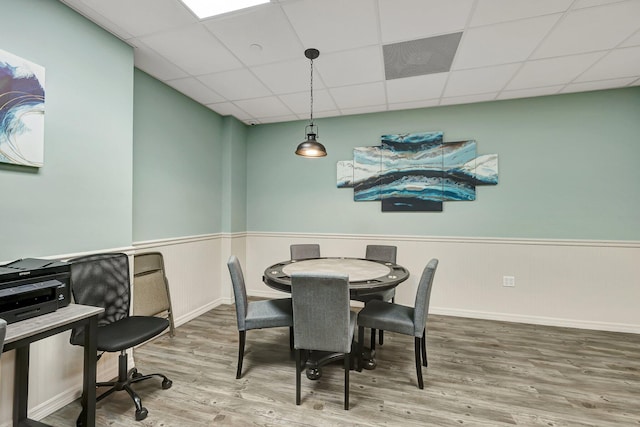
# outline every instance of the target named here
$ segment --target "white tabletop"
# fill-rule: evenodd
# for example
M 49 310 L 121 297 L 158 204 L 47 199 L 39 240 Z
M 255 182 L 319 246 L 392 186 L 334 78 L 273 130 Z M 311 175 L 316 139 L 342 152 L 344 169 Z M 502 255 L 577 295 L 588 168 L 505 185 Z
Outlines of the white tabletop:
M 350 282 L 371 280 L 389 274 L 391 270 L 387 265 L 362 259 L 340 258 L 322 258 L 318 259 L 312 259 L 296 261 L 283 267 L 282 271 L 290 277 L 292 273 L 301 272 L 309 272 L 328 273 L 347 274 Z

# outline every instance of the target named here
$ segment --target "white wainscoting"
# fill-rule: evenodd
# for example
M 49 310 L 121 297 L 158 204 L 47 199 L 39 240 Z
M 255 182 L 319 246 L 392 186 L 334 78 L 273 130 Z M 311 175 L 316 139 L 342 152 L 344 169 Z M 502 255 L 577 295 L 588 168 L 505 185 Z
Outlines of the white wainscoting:
M 428 260 L 434 257 L 440 261 L 436 275 L 431 300 L 431 313 L 466 317 L 623 332 L 640 333 L 640 242 L 632 242 L 462 238 L 406 236 L 342 235 L 249 232 L 246 238 L 246 273 L 248 294 L 273 297 L 283 294 L 266 287 L 260 280 L 266 267 L 276 262 L 289 258 L 289 245 L 293 243 L 320 243 L 322 256 L 341 256 L 364 257 L 366 244 L 388 244 L 398 246 L 398 263 L 410 269 L 411 277 L 397 288 L 396 303 L 412 305 L 419 277 Z M 503 276 L 515 276 L 515 287 L 503 287 Z

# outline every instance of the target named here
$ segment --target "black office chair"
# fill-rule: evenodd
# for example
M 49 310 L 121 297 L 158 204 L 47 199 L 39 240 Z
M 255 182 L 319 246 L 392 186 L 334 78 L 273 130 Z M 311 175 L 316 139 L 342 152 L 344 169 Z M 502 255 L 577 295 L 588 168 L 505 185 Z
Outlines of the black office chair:
M 344 409 L 349 410 L 349 380 L 350 362 L 357 315 L 350 310 L 350 300 L 348 276 L 326 273 L 292 273 L 292 287 L 294 344 L 296 363 L 296 404 L 300 406 L 301 394 L 301 374 L 303 362 L 302 351 L 315 350 L 342 353 L 344 358 Z
M 382 245 L 367 245 L 366 250 L 365 259 L 392 263 L 396 265 L 397 248 L 396 246 Z M 395 302 L 395 288 L 385 290 L 369 294 L 355 297 L 352 299 L 365 303 L 365 304 L 373 300 L 388 301 Z M 379 330 L 379 344 L 383 346 L 384 338 L 383 330 Z M 373 329 L 371 340 L 375 340 L 375 332 Z
M 415 299 L 414 307 L 409 307 L 393 303 L 376 300 L 371 301 L 358 313 L 359 339 L 359 359 L 358 370 L 362 370 L 362 356 L 364 336 L 364 327 L 373 329 L 372 338 L 375 337 L 375 329 L 381 329 L 392 332 L 414 336 L 415 358 L 418 387 L 423 390 L 422 363 L 426 368 L 428 364 L 426 350 L 426 326 L 430 297 L 434 275 L 439 261 L 434 258 L 425 267 L 418 286 Z M 375 347 L 375 339 L 371 343 L 372 351 Z
M 126 350 L 142 343 L 160 334 L 169 327 L 169 321 L 163 318 L 148 316 L 130 316 L 130 281 L 128 255 L 120 253 L 109 253 L 79 257 L 71 260 L 71 287 L 74 299 L 79 304 L 101 307 L 105 309 L 98 319 L 97 338 L 97 350 L 103 352 L 120 352 L 119 361 L 119 373 L 116 381 L 96 383 L 96 387 L 112 387 L 96 399 L 100 401 L 115 391 L 125 390 L 133 400 L 136 408 L 135 413 L 136 420 L 140 421 L 147 417 L 148 411 L 142 404 L 140 398 L 130 385 L 156 376 L 162 378 L 162 389 L 169 389 L 172 385 L 172 381 L 162 374 L 141 375 L 135 367 L 128 372 Z M 70 341 L 72 345 L 83 345 L 84 341 L 82 329 L 73 329 Z
M 307 259 L 320 258 L 320 244 L 290 244 L 290 250 L 291 260 L 303 260 Z

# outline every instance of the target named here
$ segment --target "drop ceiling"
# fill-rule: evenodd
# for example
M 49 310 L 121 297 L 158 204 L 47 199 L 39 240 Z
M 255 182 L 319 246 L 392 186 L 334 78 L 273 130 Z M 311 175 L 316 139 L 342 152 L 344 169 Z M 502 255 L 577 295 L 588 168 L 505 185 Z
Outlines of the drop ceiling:
M 65 4 L 134 47 L 136 67 L 223 116 L 232 115 L 249 125 L 307 119 L 310 112 L 310 64 L 303 51 L 311 47 L 319 49 L 320 57 L 314 61 L 314 117 L 327 117 L 606 89 L 640 85 L 640 0 L 273 0 L 268 4 L 200 21 L 180 0 L 60 0 Z M 400 78 L 386 79 L 384 46 L 461 32 L 462 36 L 448 71 Z

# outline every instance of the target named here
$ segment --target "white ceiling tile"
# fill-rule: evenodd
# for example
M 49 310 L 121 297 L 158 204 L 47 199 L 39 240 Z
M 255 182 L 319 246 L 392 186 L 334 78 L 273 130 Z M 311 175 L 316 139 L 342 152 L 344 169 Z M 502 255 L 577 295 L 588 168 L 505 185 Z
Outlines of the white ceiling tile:
M 225 98 L 233 101 L 243 99 L 249 99 L 259 97 L 263 97 L 273 95 L 257 78 L 246 69 L 240 69 L 201 76 L 197 78 L 207 86 Z
M 306 92 L 297 92 L 299 93 L 280 95 L 279 97 L 286 106 L 292 111 L 297 114 L 310 116 L 310 91 Z M 313 105 L 314 115 L 319 112 L 324 111 L 333 111 L 338 109 L 329 94 L 326 90 L 314 90 L 313 99 Z
M 571 5 L 572 0 L 538 0 L 534 1 L 528 0 L 478 0 L 470 24 L 471 27 L 493 24 L 503 22 L 510 21 L 563 12 Z
M 183 93 L 193 99 L 204 105 L 209 104 L 225 102 L 227 100 L 206 86 L 201 82 L 195 78 L 191 77 L 166 81 L 168 85 Z
M 555 94 L 559 92 L 565 85 L 555 85 L 544 87 L 523 89 L 507 91 L 502 91 L 496 98 L 500 100 L 519 98 L 535 97 L 540 96 L 545 96 Z
M 375 5 L 375 0 L 320 0 L 298 0 L 281 3 L 282 7 L 303 44 L 304 48 L 317 48 L 322 53 L 345 50 L 374 44 L 378 43 L 377 15 Z
M 189 75 L 173 63 L 167 60 L 152 50 L 145 46 L 141 46 L 134 49 L 134 60 L 136 67 L 162 81 L 179 78 L 186 77 Z
M 266 7 L 256 9 L 251 12 L 229 18 L 205 22 L 205 26 L 246 65 L 258 65 L 299 58 L 304 58 L 302 45 L 292 28 L 286 16 L 279 5 L 271 4 Z
M 101 0 L 82 0 L 82 2 L 95 10 L 105 17 L 116 22 L 126 31 L 136 37 L 197 22 L 197 18 L 179 1 L 173 0 L 111 0 L 107 1 Z
M 528 62 L 524 64 L 515 77 L 509 83 L 506 89 L 511 90 L 571 83 L 570 82 L 586 70 L 605 54 L 601 52 L 592 53 L 555 58 L 544 59 Z
M 242 121 L 246 120 L 250 120 L 252 117 L 234 104 L 230 102 L 225 102 L 223 103 L 209 104 L 206 106 L 214 111 L 223 116 L 233 116 Z
M 358 49 L 354 49 L 346 52 L 333 53 L 325 55 L 321 55 L 318 59 L 314 60 L 314 65 L 325 84 L 330 87 L 335 86 L 344 86 L 353 84 L 380 81 L 384 79 L 384 65 L 382 57 L 382 51 L 379 46 L 375 46 Z
M 618 2 L 621 0 L 575 0 L 573 6 L 574 9 L 603 5 Z
M 341 115 L 341 112 L 338 110 L 331 110 L 327 111 L 321 111 L 316 114 L 314 111 L 314 119 L 318 118 L 322 118 L 333 117 Z M 299 118 L 305 120 L 303 119 L 309 120 L 309 116 L 299 115 Z
M 625 47 L 636 46 L 640 45 L 640 30 L 639 30 L 618 46 L 621 47 Z
M 386 103 L 384 85 L 382 82 L 381 82 L 335 88 L 329 90 L 339 109 L 343 109 L 363 107 L 371 105 L 381 105 Z
M 461 69 L 479 67 L 490 65 L 496 65 L 526 60 L 561 16 L 561 14 L 554 14 L 545 16 L 469 29 L 464 34 L 454 61 L 452 69 Z
M 302 52 L 299 55 L 301 59 L 290 61 L 253 67 L 254 74 L 274 93 L 281 94 L 292 93 L 310 89 L 310 64 L 309 60 L 305 58 Z M 314 89 L 324 87 L 322 83 L 317 77 L 317 62 L 323 60 L 322 55 L 314 64 Z
M 141 41 L 154 50 L 192 75 L 198 75 L 227 70 L 241 67 L 241 63 L 214 37 L 199 24 L 198 24 L 141 38 Z
M 272 96 L 268 97 L 239 100 L 234 102 L 237 106 L 248 113 L 252 116 L 258 118 L 276 117 L 278 116 L 293 115 L 292 111 L 281 101 L 276 96 Z
M 421 108 L 432 107 L 439 105 L 439 98 L 437 99 L 423 100 L 419 101 L 399 103 L 390 103 L 388 106 L 388 110 L 405 110 Z
M 342 114 L 347 115 L 365 114 L 384 111 L 386 110 L 386 105 L 383 104 L 379 105 L 375 105 L 362 107 L 352 108 L 346 108 L 341 110 Z
M 513 76 L 520 66 L 520 64 L 509 64 L 497 66 L 470 70 L 452 71 L 445 89 L 444 96 L 451 97 L 471 95 L 496 92 L 500 91 Z
M 554 29 L 532 56 L 532 58 L 540 58 L 587 52 L 614 48 L 640 28 L 640 1 L 629 1 L 610 5 L 574 10 L 568 13 Z
M 379 0 L 380 27 L 383 44 L 423 38 L 435 35 L 457 32 L 464 29 L 473 4 L 473 0 Z
M 258 122 L 263 124 L 270 123 L 277 123 L 284 122 L 295 121 L 299 120 L 297 116 L 295 115 L 286 115 L 284 116 L 266 117 L 262 117 L 257 119 Z
M 606 55 L 592 67 L 576 79 L 576 82 L 580 82 L 607 79 L 615 78 L 634 77 L 640 76 L 640 46 L 627 48 L 619 49 L 610 52 Z
M 452 97 L 446 97 L 441 99 L 440 104 L 441 106 L 448 105 L 455 105 L 473 103 L 490 101 L 495 100 L 498 92 L 492 92 L 490 93 L 464 96 Z
M 446 72 L 427 75 L 396 79 L 386 81 L 387 97 L 389 103 L 401 103 L 412 102 L 427 99 L 439 98 L 441 95 L 448 76 Z
M 589 82 L 573 83 L 568 85 L 560 91 L 562 93 L 581 92 L 588 91 L 608 89 L 614 88 L 625 87 L 630 85 L 634 82 L 635 78 L 623 78 L 619 79 L 615 79 L 595 81 Z

